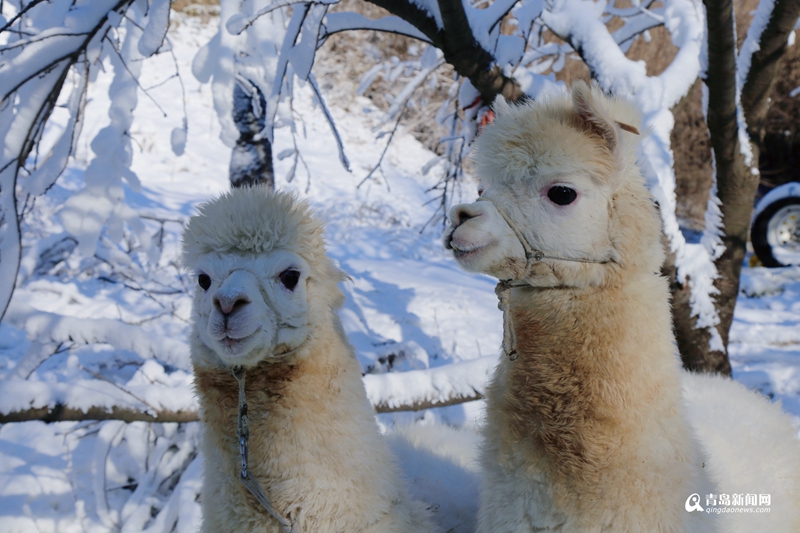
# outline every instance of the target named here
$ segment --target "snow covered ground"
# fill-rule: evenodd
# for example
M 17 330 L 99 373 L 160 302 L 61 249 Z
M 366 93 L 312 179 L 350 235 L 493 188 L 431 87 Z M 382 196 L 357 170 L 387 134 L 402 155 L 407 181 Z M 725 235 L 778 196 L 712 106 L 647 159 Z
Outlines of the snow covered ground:
M 132 166 L 142 183 L 141 191 L 126 189 L 127 202 L 145 216 L 149 231 L 163 242 L 159 262 L 149 262 L 130 237 L 118 244 L 104 235 L 93 258 L 81 256 L 59 222 L 58 211 L 67 196 L 83 187 L 83 171 L 93 156 L 88 143 L 107 122 L 107 91 L 111 75 L 100 76 L 90 93 L 83 138 L 75 161 L 54 187 L 28 210 L 24 223 L 24 258 L 17 291 L 0 333 L 0 412 L 65 403 L 73 407 L 128 406 L 146 410 L 195 408 L 186 340 L 192 283 L 177 262 L 181 225 L 197 204 L 226 189 L 230 149 L 222 144 L 209 88 L 194 81 L 189 68 L 195 51 L 210 38 L 214 29 L 192 17 L 178 17 L 169 32 L 186 89 L 189 133 L 185 154 L 177 158 L 171 152 L 169 134 L 184 119 L 178 79 L 167 80 L 175 70 L 168 53 L 147 62 L 141 81 L 167 116 L 149 99 L 141 95 L 132 134 L 137 149 Z M 399 130 L 379 172 L 357 188 L 378 160 L 387 136 L 376 140 L 381 113 L 366 99 L 334 92 L 328 95 L 352 166 L 352 174 L 341 168 L 331 132 L 307 90 L 297 91 L 298 145 L 308 170 L 302 164 L 291 182 L 287 183 L 292 157 L 275 162 L 278 187 L 308 198 L 326 221 L 330 253 L 353 279 L 342 286 L 348 296 L 341 318 L 361 362 L 370 399 L 393 406 L 419 396 L 435 399 L 480 388 L 496 361 L 502 328 L 491 278 L 463 273 L 440 244 L 441 224 L 434 219 L 436 200 L 427 190 L 437 182 L 436 166 L 425 176 L 420 169 L 434 156 L 409 135 Z M 174 424 L 125 423 L 112 421 L 44 424 L 37 421 L 0 426 L 0 531 L 197 531 L 201 459 L 197 452 L 198 423 Z M 735 378 L 778 401 L 800 422 L 800 268 L 766 270 L 758 268 L 744 271 L 730 347 Z M 445 530 L 472 531 L 477 490 L 476 468 L 453 457 L 415 456 L 419 460 L 406 468 L 416 493 L 436 505 Z M 481 401 L 422 412 L 379 415 L 379 421 L 390 433 L 397 424 L 446 424 L 471 430 L 480 422 Z M 276 132 L 276 155 L 292 146 L 286 127 Z M 475 448 L 475 434 L 467 430 L 462 436 L 466 450 Z M 403 458 L 415 452 L 397 440 L 394 448 Z M 474 198 L 475 184 L 463 183 L 463 199 Z

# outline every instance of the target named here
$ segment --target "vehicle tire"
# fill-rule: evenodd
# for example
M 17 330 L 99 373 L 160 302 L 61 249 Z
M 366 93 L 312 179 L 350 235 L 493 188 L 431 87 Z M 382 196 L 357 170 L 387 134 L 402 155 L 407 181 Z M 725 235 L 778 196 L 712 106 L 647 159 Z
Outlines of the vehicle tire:
M 751 228 L 751 239 L 755 253 L 763 265 L 767 267 L 780 267 L 800 264 L 800 197 L 791 196 L 782 198 L 767 206 L 756 217 Z

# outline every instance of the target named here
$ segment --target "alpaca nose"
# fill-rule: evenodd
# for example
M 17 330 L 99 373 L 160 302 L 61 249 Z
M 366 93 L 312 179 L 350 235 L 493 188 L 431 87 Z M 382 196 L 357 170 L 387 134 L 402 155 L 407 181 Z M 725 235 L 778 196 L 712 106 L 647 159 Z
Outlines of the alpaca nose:
M 458 204 L 460 205 L 453 206 L 450 211 L 450 215 L 451 225 L 455 228 L 461 225 L 470 219 L 475 218 L 481 215 L 480 208 L 475 204 Z
M 243 294 L 235 294 L 231 295 L 227 294 L 217 294 L 214 298 L 214 305 L 223 315 L 227 316 L 240 309 L 250 303 L 250 300 Z

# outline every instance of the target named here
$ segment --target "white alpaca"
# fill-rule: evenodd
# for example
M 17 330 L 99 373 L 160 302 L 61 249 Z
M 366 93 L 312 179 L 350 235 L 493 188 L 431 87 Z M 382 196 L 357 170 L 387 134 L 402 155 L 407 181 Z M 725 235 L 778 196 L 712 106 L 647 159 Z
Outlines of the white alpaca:
M 322 223 L 312 216 L 307 205 L 288 195 L 257 188 L 234 190 L 200 207 L 200 214 L 191 218 L 183 236 L 183 258 L 198 283 L 192 313 L 191 353 L 204 427 L 202 447 L 205 456 L 202 498 L 203 532 L 281 532 L 279 521 L 270 516 L 240 481 L 240 447 L 236 437 L 239 388 L 230 368 L 245 367 L 249 426 L 249 476 L 260 484 L 278 514 L 298 533 L 385 532 L 428 532 L 433 530 L 425 507 L 409 498 L 378 428 L 363 385 L 360 367 L 345 336 L 336 313 L 344 298 L 337 284 L 346 277 L 325 254 Z
M 800 450 L 788 417 L 775 405 L 731 380 L 682 372 L 672 332 L 667 281 L 658 274 L 663 258 L 660 219 L 637 165 L 635 151 L 640 137 L 628 132 L 641 121 L 634 106 L 576 82 L 571 94 L 513 108 L 501 100 L 495 104 L 496 120 L 477 140 L 477 170 L 485 188 L 478 202 L 454 207 L 445 242 L 465 269 L 512 281 L 507 315 L 517 339 L 508 335 L 517 353 L 502 359 L 488 388 L 479 533 L 526 532 L 665 532 L 784 533 L 800 531 Z M 713 514 L 685 509 L 707 506 L 708 494 L 719 503 L 720 495 L 770 494 L 769 513 Z M 540 251 L 545 258 L 526 260 L 526 245 L 529 257 Z

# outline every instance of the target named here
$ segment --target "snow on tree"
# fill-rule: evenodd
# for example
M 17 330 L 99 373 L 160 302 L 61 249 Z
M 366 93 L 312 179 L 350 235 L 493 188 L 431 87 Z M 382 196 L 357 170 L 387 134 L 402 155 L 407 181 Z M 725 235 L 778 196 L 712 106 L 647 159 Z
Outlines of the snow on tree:
M 61 214 L 62 222 L 75 238 L 81 251 L 91 257 L 104 226 L 113 240 L 121 240 L 123 226 L 128 225 L 136 234 L 142 248 L 153 259 L 159 250 L 136 213 L 124 203 L 123 181 L 136 190 L 140 181 L 130 169 L 132 153 L 129 131 L 138 96 L 138 80 L 142 59 L 156 53 L 162 45 L 169 22 L 169 0 L 56 0 L 45 2 L 33 0 L 29 2 L 3 2 L 4 20 L 0 50 L 0 129 L 3 140 L 3 151 L 0 162 L 0 319 L 4 315 L 16 282 L 21 253 L 19 220 L 22 206 L 50 188 L 66 166 L 80 132 L 87 87 L 107 57 L 116 71 L 111 90 L 110 125 L 96 136 L 91 147 L 96 155 L 86 172 L 86 188 L 68 200 Z M 58 140 L 47 146 L 41 142 L 45 127 L 61 95 L 71 84 L 71 90 L 65 104 L 70 116 L 69 123 Z M 173 134 L 175 151 L 180 153 L 185 137 L 185 126 Z
M 292 100 L 297 84 L 307 84 L 330 126 L 342 166 L 349 167 L 344 143 L 311 68 L 318 50 L 332 34 L 368 29 L 400 34 L 420 41 L 425 47 L 417 60 L 383 62 L 365 73 L 358 90 L 363 93 L 379 75 L 390 81 L 407 74 L 382 122 L 395 122 L 390 141 L 407 105 L 433 72 L 450 62 L 459 74 L 435 118 L 447 127 L 443 154 L 430 161 L 422 170 L 442 172 L 437 186 L 440 214 L 445 214 L 449 195 L 463 173 L 462 163 L 495 95 L 500 94 L 510 100 L 534 99 L 561 89 L 552 73 L 562 68 L 568 55 L 578 54 L 604 90 L 631 94 L 643 111 L 648 132 L 640 157 L 661 211 L 670 246 L 676 257 L 678 279 L 692 287 L 685 311 L 692 318 L 692 330 L 704 332 L 705 351 L 724 352 L 730 318 L 719 314 L 719 261 L 731 247 L 721 221 L 727 205 L 712 194 L 707 214 L 708 226 L 701 245 L 686 242 L 675 218 L 675 183 L 669 137 L 673 122 L 671 109 L 703 71 L 707 30 L 704 10 L 691 0 L 646 1 L 625 9 L 589 0 L 560 0 L 553 2 L 500 0 L 472 5 L 450 0 L 435 2 L 373 2 L 391 13 L 374 21 L 356 13 L 327 11 L 335 2 L 289 2 L 222 0 L 219 31 L 196 55 L 192 71 L 200 81 L 210 82 L 224 142 L 233 149 L 231 174 L 234 184 L 263 174 L 271 165 L 271 146 L 277 131 L 291 137 L 293 147 L 276 155 L 278 159 L 293 158 L 287 182 L 304 162 Z M 136 250 L 154 262 L 159 254 L 159 233 L 152 234 L 134 209 L 125 202 L 124 184 L 135 190 L 140 183 L 130 168 L 132 153 L 130 130 L 139 93 L 138 79 L 146 57 L 168 49 L 164 39 L 169 17 L 168 0 L 87 2 L 55 1 L 46 4 L 35 0 L 27 4 L 7 2 L 0 67 L 3 102 L 0 114 L 5 141 L 1 171 L 0 304 L 6 310 L 19 266 L 19 218 L 28 200 L 46 191 L 62 171 L 79 135 L 86 89 L 105 59 L 112 68 L 110 123 L 90 144 L 95 155 L 85 172 L 85 188 L 68 199 L 59 216 L 70 235 L 41 250 L 41 264 L 69 255 L 74 248 L 90 257 L 99 240 L 120 241 L 125 234 L 134 236 Z M 784 43 L 798 15 L 780 1 L 763 4 L 740 58 L 738 91 L 742 101 L 753 101 L 750 81 L 764 66 L 765 36 Z M 624 56 L 631 44 L 657 26 L 665 26 L 679 52 L 659 76 L 647 76 L 644 66 Z M 75 335 L 62 319 L 48 341 L 32 347 L 22 368 L 33 368 L 66 343 L 114 343 L 116 327 L 101 321 Z M 69 123 L 57 140 L 44 142 L 42 134 L 49 115 L 59 101 L 69 113 Z M 187 133 L 185 121 L 171 133 L 173 153 L 182 153 Z M 746 145 L 741 117 L 735 130 L 739 146 Z M 694 367 L 726 371 L 724 363 L 705 367 L 700 359 Z M 42 323 L 21 313 L 20 324 Z M 129 348 L 146 355 L 152 350 L 139 345 Z M 430 401 L 423 390 L 416 403 Z M 722 191 L 724 179 L 721 172 L 716 186 Z M 615 32 L 608 29 L 611 19 L 617 21 Z M 705 79 L 714 78 L 710 67 Z M 548 32 L 561 39 L 545 38 Z
M 449 135 L 441 140 L 445 149 L 440 204 L 445 215 L 450 189 L 462 174 L 462 164 L 479 125 L 496 94 L 513 101 L 539 97 L 558 89 L 553 73 L 561 69 L 566 55 L 575 54 L 586 63 L 594 80 L 607 92 L 631 96 L 644 112 L 644 130 L 648 132 L 641 149 L 641 159 L 652 193 L 660 205 L 666 236 L 675 259 L 677 287 L 688 286 L 688 298 L 677 301 L 686 308 L 675 311 L 690 316 L 690 327 L 676 331 L 684 362 L 688 368 L 731 374 L 726 350 L 743 255 L 758 170 L 750 142 L 760 143 L 769 92 L 777 63 L 800 13 L 798 0 L 762 0 L 740 55 L 729 36 L 734 20 L 731 5 L 708 0 L 705 7 L 692 0 L 634 1 L 632 7 L 618 8 L 615 3 L 589 0 L 505 0 L 465 2 L 459 0 L 419 1 L 369 0 L 393 15 L 374 20 L 349 12 L 326 13 L 332 2 L 297 1 L 273 3 L 248 15 L 237 14 L 221 22 L 232 35 L 245 32 L 263 15 L 291 5 L 291 20 L 283 40 L 261 135 L 272 138 L 280 97 L 289 96 L 293 77 L 316 85 L 311 69 L 316 52 L 329 36 L 342 31 L 376 30 L 409 36 L 429 45 L 419 61 L 375 66 L 363 76 L 360 93 L 384 70 L 388 79 L 401 67 L 417 73 L 399 92 L 384 120 L 398 120 L 413 94 L 433 71 L 448 62 L 460 76 L 436 118 L 449 127 Z M 730 178 L 730 164 L 718 169 L 708 204 L 705 231 L 699 244 L 687 243 L 676 218 L 675 178 L 670 136 L 675 121 L 671 109 L 685 96 L 700 75 L 708 83 L 734 92 L 733 112 L 738 122 L 720 127 L 712 120 L 708 121 L 716 152 L 735 145 L 745 159 L 736 165 L 752 175 L 746 188 L 735 184 L 743 180 Z M 636 39 L 650 40 L 649 30 L 663 25 L 679 51 L 661 74 L 648 77 L 644 63 L 628 59 L 625 54 Z M 727 74 L 706 66 L 709 45 L 713 54 L 739 57 L 738 65 L 729 65 Z M 546 30 L 561 39 L 562 43 L 542 37 Z M 759 50 L 770 50 L 771 54 L 752 55 Z M 608 29 L 611 21 L 617 21 L 615 31 Z M 757 69 L 749 70 L 752 57 Z M 740 94 L 748 96 L 742 106 Z M 500 31 L 503 24 L 512 31 Z

